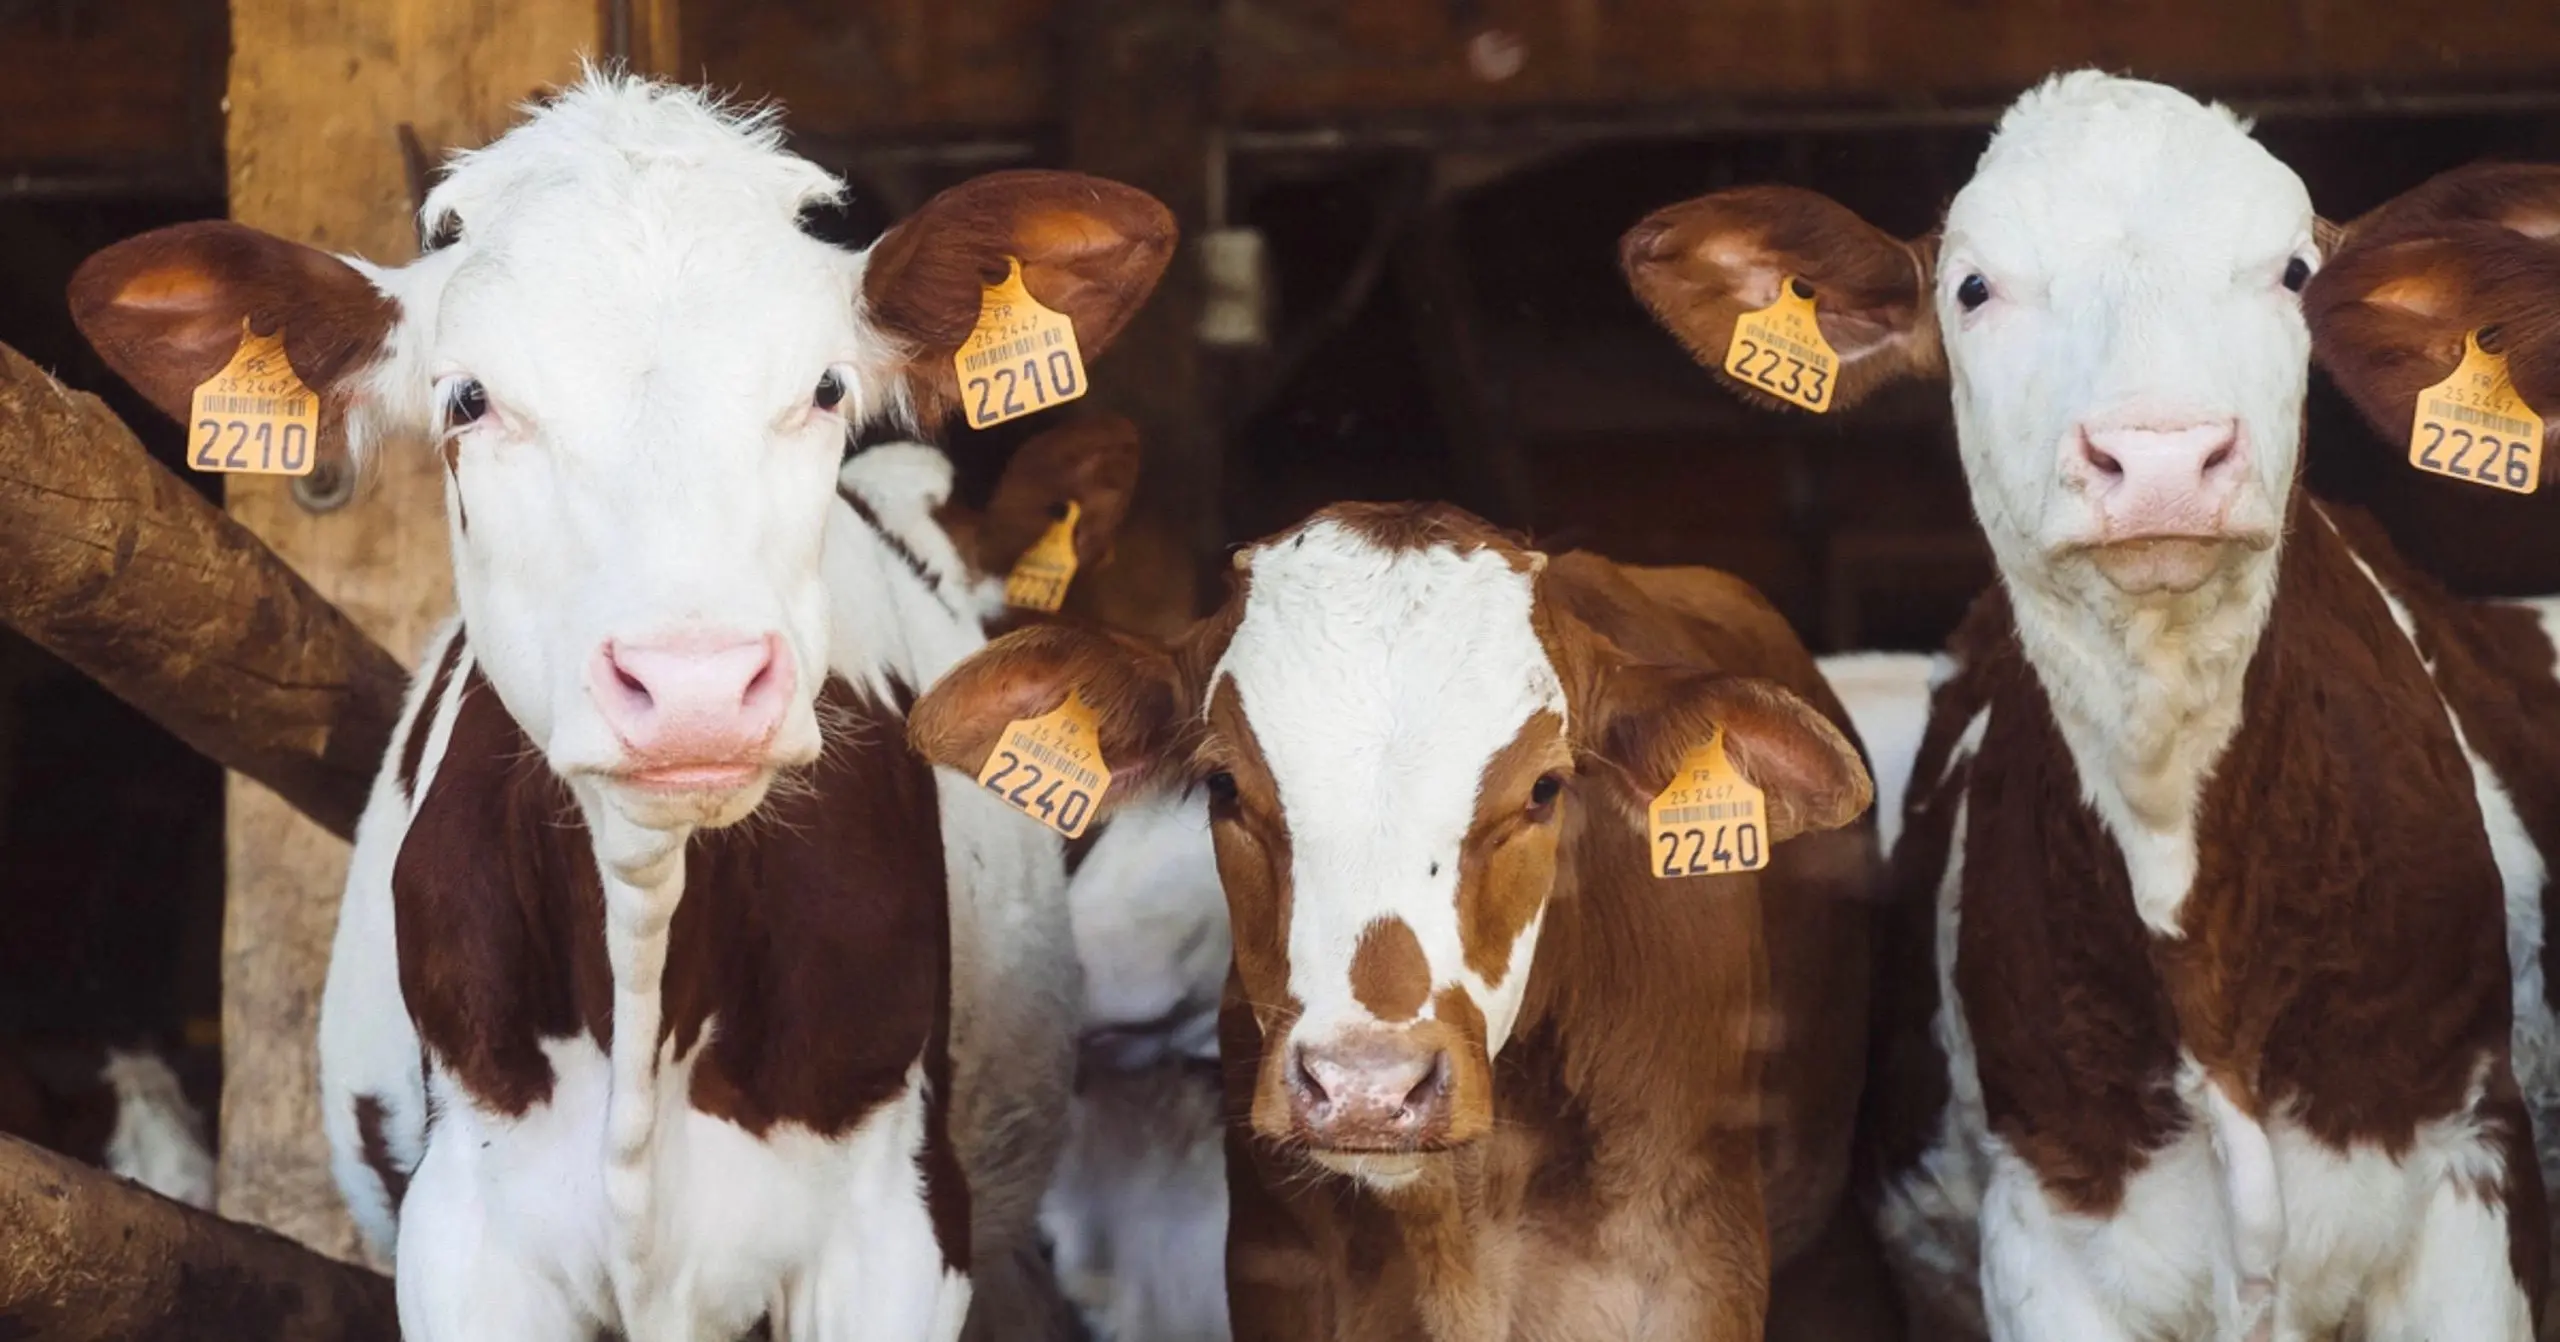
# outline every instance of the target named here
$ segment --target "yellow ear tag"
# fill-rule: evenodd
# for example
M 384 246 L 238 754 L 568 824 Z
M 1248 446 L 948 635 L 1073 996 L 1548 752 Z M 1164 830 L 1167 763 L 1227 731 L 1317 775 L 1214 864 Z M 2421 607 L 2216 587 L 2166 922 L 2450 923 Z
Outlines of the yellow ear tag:
M 1840 359 L 1818 328 L 1812 287 L 1791 275 L 1781 282 L 1777 299 L 1768 307 L 1743 314 L 1737 321 L 1723 367 L 1736 381 L 1817 414 L 1830 409 Z
M 1001 283 L 984 287 L 979 322 L 954 355 L 965 419 L 971 429 L 982 429 L 1084 396 L 1088 386 L 1071 318 L 1042 306 L 1024 287 L 1019 259 L 1008 258 L 1009 273 Z
M 1072 690 L 1065 701 L 1050 713 L 1009 723 L 975 781 L 1012 806 L 1070 839 L 1082 836 L 1112 780 L 1099 748 L 1095 712 Z
M 2523 494 L 2533 493 L 2539 484 L 2539 462 L 2544 440 L 2544 423 L 2513 388 L 2505 355 L 2484 351 L 2475 330 L 2465 335 L 2465 354 L 2451 376 L 2419 393 L 2409 447 L 2409 464 L 2421 470 L 2458 480 Z
M 188 464 L 199 471 L 303 476 L 314 468 L 319 425 L 319 401 L 289 365 L 281 330 L 270 336 L 255 335 L 244 318 L 241 343 L 225 368 L 194 389 L 189 420 Z
M 1005 587 L 1007 604 L 1052 614 L 1061 607 L 1079 566 L 1073 537 L 1082 512 L 1077 501 L 1068 500 L 1064 517 L 1054 522 L 1012 568 Z
M 1767 865 L 1769 844 L 1763 792 L 1735 771 L 1724 750 L 1721 727 L 1705 744 L 1694 748 L 1684 757 L 1670 784 L 1653 800 L 1647 812 L 1655 876 L 1666 878 L 1758 871 Z

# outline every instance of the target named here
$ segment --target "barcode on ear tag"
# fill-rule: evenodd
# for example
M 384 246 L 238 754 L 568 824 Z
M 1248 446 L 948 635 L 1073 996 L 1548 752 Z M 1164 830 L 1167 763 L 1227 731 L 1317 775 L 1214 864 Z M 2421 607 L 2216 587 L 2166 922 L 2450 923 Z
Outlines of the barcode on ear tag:
M 1051 614 L 1061 608 L 1078 567 L 1074 537 L 1081 514 L 1080 504 L 1069 499 L 1064 517 L 1053 523 L 1017 561 L 1007 578 L 1005 594 L 1008 605 Z
M 1096 714 L 1073 690 L 1064 702 L 1048 714 L 1009 722 L 977 778 L 977 784 L 1071 840 L 1082 836 L 1112 779 L 1099 747 Z
M 2418 395 L 2409 448 L 2409 462 L 2417 469 L 2467 482 L 2528 495 L 2537 490 L 2545 424 L 2514 389 L 2505 355 L 2484 350 L 2475 331 L 2466 334 L 2464 357 L 2451 375 Z
M 1743 385 L 1816 413 L 1826 413 L 1831 405 L 1839 364 L 1838 356 L 1821 332 L 1816 316 L 1813 288 L 1792 275 L 1781 282 L 1776 300 L 1768 307 L 1745 313 L 1738 319 L 1722 368 Z
M 1758 871 L 1767 865 L 1769 844 L 1763 792 L 1736 772 L 1726 755 L 1721 727 L 1707 741 L 1686 754 L 1668 786 L 1649 804 L 1648 815 L 1652 867 L 1657 878 L 1670 878 Z
M 979 322 L 954 355 L 965 420 L 972 429 L 982 429 L 1082 397 L 1088 388 L 1072 319 L 1040 304 L 1024 287 L 1019 259 L 1008 258 L 1009 271 L 1004 281 L 984 287 Z
M 193 390 L 186 461 L 193 469 L 206 472 L 304 476 L 314 469 L 319 426 L 319 400 L 294 371 L 287 356 L 283 330 L 261 337 L 243 320 L 241 341 L 228 365 Z

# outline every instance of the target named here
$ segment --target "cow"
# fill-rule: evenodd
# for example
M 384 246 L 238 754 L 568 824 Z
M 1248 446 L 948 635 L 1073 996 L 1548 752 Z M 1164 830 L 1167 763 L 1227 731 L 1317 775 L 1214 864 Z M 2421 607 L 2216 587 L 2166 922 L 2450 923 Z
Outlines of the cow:
M 147 1046 L 46 1048 L 0 1038 L 0 1132 L 110 1171 L 175 1201 L 204 1209 L 213 1206 L 215 1163 L 205 1137 L 203 1119 L 163 1054 Z
M 1873 859 L 1868 779 L 1840 709 L 1784 621 L 1742 582 L 1712 571 L 1627 569 L 1590 554 L 1548 556 L 1448 505 L 1343 504 L 1239 553 L 1227 602 L 1168 644 L 1067 627 L 1010 634 L 953 671 L 916 705 L 910 739 L 934 762 L 975 776 L 1007 725 L 1081 697 L 1113 780 L 1102 805 L 1194 786 L 1206 800 L 1234 945 L 1219 1038 L 1230 1109 L 1228 1287 L 1237 1338 L 1761 1337 L 1772 1262 L 1798 1257 L 1823 1229 L 1842 1186 L 1862 1057 L 1866 887 Z M 1646 806 L 1710 740 L 1767 799 L 1762 873 L 1659 876 Z M 1770 1020 L 1787 1031 L 1761 1083 Z
M 1895 863 L 1903 974 L 1886 985 L 1871 1124 L 1879 1223 L 1924 1330 L 2015 1338 L 2530 1338 L 2546 1271 L 2543 1185 L 2510 1036 L 2509 907 L 2540 899 L 2544 860 L 2491 761 L 2523 705 L 2474 674 L 2496 660 L 2476 616 L 2404 563 L 2366 518 L 2308 497 L 2297 482 L 2310 342 L 2300 295 L 2322 262 L 2308 192 L 2230 113 L 2165 87 L 2083 71 L 2053 78 L 2012 105 L 1937 234 L 1903 241 L 1811 193 L 1762 186 L 1661 210 L 1629 233 L 1623 255 L 1637 293 L 1690 348 L 1720 363 L 1739 317 L 1800 284 L 1838 358 L 1836 406 L 1900 378 L 1947 376 L 1967 480 L 2001 578 L 1959 629 L 1915 765 Z
M 399 268 L 342 258 L 230 223 L 187 224 L 117 244 L 75 275 L 71 303 L 84 332 L 125 378 L 174 415 L 250 334 L 275 337 L 320 408 L 319 452 L 429 451 L 443 472 L 459 620 L 429 643 L 358 834 L 322 1014 L 323 1107 L 338 1179 L 366 1239 L 395 1257 L 402 1332 L 412 1339 L 711 1338 L 952 1338 L 964 1324 L 976 1270 L 1016 1259 L 1029 1241 L 1072 1063 L 1073 1000 L 1058 846 L 970 787 L 941 784 L 901 746 L 903 705 L 984 638 L 990 598 L 949 521 L 950 462 L 912 444 L 846 453 L 858 428 L 937 426 L 962 393 L 954 361 L 991 285 L 1013 276 L 1096 356 L 1149 293 L 1174 244 L 1171 216 L 1142 192 L 1070 173 L 999 173 L 950 189 L 861 252 L 822 243 L 800 225 L 841 183 L 783 148 L 779 124 L 691 89 L 590 72 L 486 148 L 457 157 L 421 210 L 425 255 Z

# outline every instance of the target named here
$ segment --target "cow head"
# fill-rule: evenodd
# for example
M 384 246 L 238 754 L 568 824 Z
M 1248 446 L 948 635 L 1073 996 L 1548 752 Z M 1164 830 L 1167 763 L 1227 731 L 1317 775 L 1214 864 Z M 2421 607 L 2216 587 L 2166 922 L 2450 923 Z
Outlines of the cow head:
M 1825 718 L 1766 681 L 1634 663 L 1550 596 L 1547 559 L 1455 508 L 1338 504 L 1291 531 L 1241 551 L 1226 606 L 1166 646 L 1061 626 L 1014 633 L 954 670 L 916 706 L 911 738 L 936 763 L 976 772 L 1008 722 L 1052 710 L 1072 691 L 1097 710 L 1100 743 L 1114 778 L 1105 806 L 1160 785 L 1195 782 L 1206 790 L 1233 933 L 1235 975 L 1265 1042 L 1251 1115 L 1254 1130 L 1384 1186 L 1412 1177 L 1424 1157 L 1482 1136 L 1493 1123 L 1492 1064 L 1518 1022 L 1547 904 L 1582 843 L 1609 843 L 1643 854 L 1642 806 L 1671 780 L 1685 751 L 1721 726 L 1735 766 L 1768 794 L 1773 840 L 1846 823 L 1867 805 L 1868 782 L 1855 750 Z
M 1029 292 L 1073 320 L 1084 352 L 1098 354 L 1152 288 L 1175 238 L 1170 215 L 1142 192 L 1070 173 L 1000 173 L 947 191 L 862 253 L 804 235 L 800 215 L 842 190 L 831 175 L 786 151 L 770 116 L 735 114 L 694 90 L 593 74 L 485 149 L 459 156 L 422 208 L 422 232 L 442 245 L 400 268 L 351 261 L 231 223 L 192 224 L 137 237 L 90 258 L 71 288 L 76 319 L 113 366 L 161 407 L 183 417 L 194 387 L 227 363 L 244 330 L 282 335 L 296 372 L 323 399 L 323 449 L 435 451 L 444 465 L 457 597 L 481 665 L 506 706 L 560 774 L 647 828 L 734 821 L 754 809 L 777 772 L 813 760 L 820 744 L 814 699 L 827 674 L 828 609 L 819 556 L 849 430 L 869 418 L 937 424 L 957 395 L 951 357 L 979 316 L 981 287 L 1018 259 Z
M 1738 313 L 1773 301 L 1782 276 L 1798 276 L 1812 286 L 1822 327 L 1845 361 L 1835 402 L 1844 404 L 1899 376 L 1947 374 L 1975 509 L 2006 574 L 2094 608 L 2179 597 L 2206 587 L 2272 593 L 2272 556 L 2297 465 L 2309 345 L 2299 294 L 2320 263 L 2307 190 L 2232 114 L 2165 87 L 2083 71 L 2055 78 L 2015 103 L 1936 236 L 1906 243 L 1810 192 L 1765 188 L 1721 193 L 1658 212 L 1628 235 L 1622 255 L 1637 294 L 1692 347 L 1720 361 Z

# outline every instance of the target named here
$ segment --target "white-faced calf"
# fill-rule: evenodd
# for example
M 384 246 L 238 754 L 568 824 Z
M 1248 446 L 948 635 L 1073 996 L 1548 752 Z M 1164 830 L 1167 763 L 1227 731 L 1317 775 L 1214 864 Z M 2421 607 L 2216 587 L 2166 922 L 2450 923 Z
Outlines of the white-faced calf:
M 431 646 L 360 831 L 321 1024 L 326 1115 L 341 1183 L 369 1238 L 397 1252 L 403 1333 L 412 1338 L 730 1338 L 767 1319 L 776 1338 L 952 1337 L 969 1303 L 972 1261 L 1003 1259 L 1028 1234 L 1068 1076 L 1073 998 L 1056 843 L 1007 823 L 975 789 L 941 785 L 900 747 L 900 704 L 978 644 L 1002 597 L 945 528 L 951 468 L 929 448 L 878 448 L 844 462 L 848 433 L 867 419 L 936 423 L 958 392 L 952 358 L 1008 265 L 1098 353 L 1150 289 L 1173 244 L 1170 217 L 1142 193 L 1066 173 L 1002 174 L 952 189 L 862 253 L 805 236 L 797 219 L 840 184 L 783 148 L 770 118 L 740 118 L 693 91 L 595 76 L 452 168 L 424 205 L 422 231 L 444 245 L 397 269 L 353 262 L 228 223 L 189 225 L 121 243 L 84 266 L 72 294 L 84 330 L 127 379 L 175 414 L 249 332 L 280 335 L 296 374 L 322 399 L 324 443 L 439 454 L 462 620 Z
M 1453 508 L 1345 504 L 1241 553 L 1228 603 L 1167 647 L 1063 628 L 1013 634 L 955 671 L 917 706 L 912 739 L 937 762 L 975 773 L 1009 722 L 1050 711 L 1075 693 L 1095 709 L 1113 797 L 1187 783 L 1206 790 L 1235 948 L 1221 1037 L 1235 1132 L 1228 1270 L 1236 1335 L 1249 1338 L 1760 1337 L 1771 1263 L 1810 1242 L 1838 1198 L 1863 1046 L 1862 983 L 1867 832 L 1868 781 L 1837 706 L 1785 624 L 1746 587 L 1718 573 L 1622 568 L 1586 554 L 1547 559 Z M 1662 880 L 1641 817 L 1688 752 L 1720 734 L 1734 768 L 1767 794 L 1766 872 Z M 1764 1078 L 1758 1036 L 1775 1015 L 1788 1033 Z
M 2544 870 L 2449 667 L 2486 655 L 2467 616 L 2400 564 L 2369 524 L 2309 499 L 2295 486 L 2310 342 L 2299 295 L 2320 264 L 2304 187 L 2227 113 L 2157 86 L 2081 72 L 2052 81 L 2013 106 L 1938 235 L 1903 242 L 1810 193 L 1768 188 L 1723 193 L 1658 213 L 1627 239 L 1630 278 L 1666 324 L 1719 361 L 1738 316 L 1802 281 L 1840 358 L 1842 403 L 1898 376 L 1947 374 L 1964 463 L 2002 578 L 1955 638 L 1956 675 L 1937 692 L 1895 863 L 1919 974 L 1889 986 L 1878 1078 L 1879 1216 L 1915 1301 L 1959 1328 L 1970 1314 L 1999 1338 L 2529 1338 L 2543 1273 L 2543 1188 L 2510 1055 L 2506 909 Z

